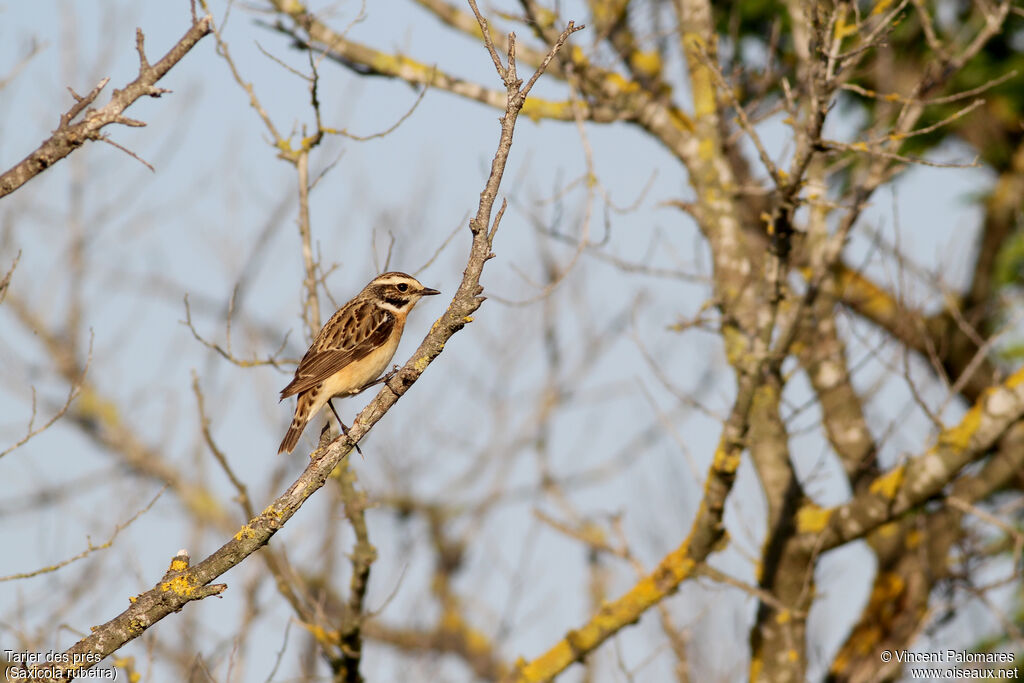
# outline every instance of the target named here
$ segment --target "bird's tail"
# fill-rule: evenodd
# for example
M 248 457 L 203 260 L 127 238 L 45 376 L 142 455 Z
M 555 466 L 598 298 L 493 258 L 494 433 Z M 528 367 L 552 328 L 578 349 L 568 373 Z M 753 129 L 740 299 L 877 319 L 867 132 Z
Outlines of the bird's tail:
M 292 422 L 279 447 L 278 454 L 285 453 L 291 453 L 295 447 L 305 427 L 305 422 L 296 417 Z

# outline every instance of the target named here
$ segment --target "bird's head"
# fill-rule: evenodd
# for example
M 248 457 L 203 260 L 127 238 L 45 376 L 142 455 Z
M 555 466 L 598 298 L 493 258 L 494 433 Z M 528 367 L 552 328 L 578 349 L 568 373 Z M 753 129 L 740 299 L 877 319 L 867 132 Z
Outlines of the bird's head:
M 362 296 L 377 300 L 381 306 L 395 313 L 406 313 L 424 296 L 440 294 L 440 291 L 423 286 L 415 277 L 399 272 L 388 272 L 378 276 L 363 289 Z

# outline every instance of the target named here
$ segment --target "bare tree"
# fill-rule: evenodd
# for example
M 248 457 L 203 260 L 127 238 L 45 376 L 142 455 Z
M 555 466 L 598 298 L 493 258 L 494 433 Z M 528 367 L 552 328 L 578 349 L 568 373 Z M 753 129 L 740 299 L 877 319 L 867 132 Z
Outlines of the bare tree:
M 138 79 L 91 110 L 105 82 L 73 103 L 51 138 L 1 177 L 0 310 L 12 359 L 2 379 L 25 419 L 10 428 L 0 467 L 46 458 L 57 438 L 84 440 L 98 461 L 69 484 L 15 473 L 20 496 L 1 515 L 28 514 L 39 536 L 50 518 L 74 518 L 70 489 L 98 494 L 113 480 L 125 504 L 100 506 L 86 549 L 1 578 L 13 587 L 51 579 L 52 598 L 5 605 L 9 676 L 108 666 L 189 680 L 652 680 L 872 681 L 935 677 L 951 667 L 1008 676 L 1024 648 L 1020 610 L 1020 474 L 1024 469 L 1024 375 L 1018 360 L 1024 143 L 1018 49 L 1024 14 L 1009 2 L 741 3 L 588 2 L 584 18 L 527 0 L 499 8 L 421 0 L 409 4 L 414 35 L 372 46 L 374 8 L 268 1 L 253 7 L 209 5 L 168 55 L 151 67 L 138 32 Z M 26 182 L 113 123 L 138 125 L 122 112 L 169 72 L 200 60 L 226 80 L 233 118 L 260 126 L 236 150 L 263 155 L 260 174 L 227 160 L 262 224 L 203 228 L 175 244 L 200 253 L 205 239 L 219 239 L 222 277 L 185 269 L 189 282 L 119 266 L 96 251 L 94 230 L 117 230 L 118 197 L 89 214 L 81 197 L 103 186 L 82 170 L 71 176 L 67 228 L 53 231 L 62 266 L 43 275 L 66 294 L 31 287 L 40 245 L 22 223 L 38 211 Z M 270 407 L 305 344 L 347 293 L 398 261 L 434 274 L 451 302 L 404 362 L 364 403 L 346 437 L 328 421 L 302 473 L 293 460 L 269 458 L 291 411 Z M 500 112 L 499 146 L 472 150 L 482 160 L 477 183 L 436 174 L 427 146 L 418 188 L 360 174 L 356 154 L 383 139 L 404 160 L 428 138 L 494 118 L 463 100 Z M 904 206 L 902 189 L 920 177 L 952 194 L 975 184 L 973 222 L 932 247 L 927 205 Z M 114 352 L 140 325 L 106 317 L 97 302 L 121 286 L 144 314 L 181 321 L 179 336 L 144 342 L 142 354 Z M 116 540 L 119 536 L 164 533 L 153 509 L 168 510 L 193 554 Z M 164 222 L 147 207 L 115 239 L 129 251 L 136 233 L 154 240 Z M 537 122 L 524 136 L 552 136 L 510 163 L 518 114 Z M 232 173 L 211 173 L 191 189 L 229 202 Z M 429 198 L 456 187 L 469 204 L 438 211 Z M 378 125 L 369 133 L 332 122 L 362 114 Z M 352 185 L 348 203 L 328 197 L 341 176 Z M 168 368 L 144 380 L 135 355 Z M 175 398 L 132 408 L 156 387 Z M 174 558 L 156 585 L 150 558 Z M 196 44 L 215 46 L 217 55 L 189 53 Z M 56 664 L 24 656 L 52 650 Z M 375 186 L 389 199 L 372 209 Z

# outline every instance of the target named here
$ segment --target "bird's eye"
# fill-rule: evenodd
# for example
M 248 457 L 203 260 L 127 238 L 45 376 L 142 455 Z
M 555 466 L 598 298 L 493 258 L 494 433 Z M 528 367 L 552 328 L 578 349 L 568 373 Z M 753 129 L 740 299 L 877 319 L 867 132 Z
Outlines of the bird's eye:
M 401 283 L 397 285 L 397 289 L 401 292 L 406 292 L 408 289 L 409 285 L 405 283 Z

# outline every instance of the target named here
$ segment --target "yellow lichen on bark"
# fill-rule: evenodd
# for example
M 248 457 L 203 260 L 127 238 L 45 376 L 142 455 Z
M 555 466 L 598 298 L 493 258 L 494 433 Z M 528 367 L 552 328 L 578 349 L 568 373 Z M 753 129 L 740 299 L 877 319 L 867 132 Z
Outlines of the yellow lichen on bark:
M 630 63 L 633 69 L 638 73 L 645 76 L 652 77 L 660 75 L 663 65 L 659 52 L 653 51 L 639 51 L 633 52 L 630 56 Z
M 688 556 L 689 544 L 687 540 L 662 560 L 657 569 L 642 579 L 629 591 L 617 600 L 603 605 L 587 624 L 578 629 L 568 631 L 565 637 L 547 652 L 529 663 L 519 663 L 515 680 L 521 683 L 533 683 L 551 679 L 574 661 L 592 650 L 609 636 L 626 626 L 635 623 L 647 609 L 658 602 L 675 589 L 693 571 L 694 563 Z
M 262 511 L 260 516 L 267 517 L 272 517 L 279 520 L 281 519 L 283 515 L 282 511 L 278 509 L 272 504 L 268 506 Z
M 893 521 L 881 525 L 875 532 L 882 538 L 891 538 L 896 536 L 901 531 L 901 525 L 897 522 Z
M 796 518 L 797 524 L 797 531 L 802 534 L 807 533 L 819 533 L 825 529 L 832 515 L 832 509 L 823 508 L 812 503 L 803 506 L 798 510 Z
M 724 443 L 720 443 L 715 452 L 712 465 L 712 469 L 717 472 L 725 474 L 735 474 L 740 464 L 742 451 L 739 449 L 728 449 Z M 705 486 L 705 494 L 707 491 L 707 486 L 711 483 L 712 479 L 710 476 Z
M 81 389 L 77 402 L 78 411 L 85 416 L 92 418 L 109 427 L 115 427 L 120 423 L 119 412 L 115 403 L 102 397 L 90 387 L 86 386 Z
M 757 654 L 752 654 L 749 673 L 749 681 L 755 681 L 760 680 L 761 674 L 763 670 L 763 661 L 759 653 Z
M 448 633 L 455 634 L 464 641 L 466 647 L 469 651 L 479 655 L 489 655 L 493 649 L 491 642 L 485 634 L 469 625 L 455 609 L 446 609 L 442 615 L 441 622 L 441 629 Z
M 395 55 L 384 52 L 375 51 L 374 55 L 369 61 L 369 66 L 380 72 L 400 76 L 404 79 L 419 82 L 430 82 L 435 74 L 436 70 L 422 63 L 400 55 Z
M 844 292 L 844 298 L 857 301 L 866 314 L 873 318 L 888 319 L 898 314 L 898 306 L 891 296 L 857 271 L 840 264 L 837 274 L 839 292 Z M 811 275 L 811 271 L 808 267 L 804 269 L 805 277 Z
M 979 400 L 965 415 L 959 424 L 942 432 L 938 439 L 938 446 L 947 447 L 959 452 L 964 450 L 968 447 L 971 438 L 976 432 L 981 423 L 983 408 L 983 402 Z
M 874 480 L 869 487 L 870 492 L 884 497 L 891 501 L 895 497 L 903 481 L 905 473 L 905 465 L 900 465 Z
M 572 118 L 572 106 L 570 102 L 564 101 L 552 101 L 538 98 L 528 97 L 525 102 L 520 113 L 535 122 L 545 119 L 567 120 Z
M 879 0 L 872 9 L 871 14 L 876 15 L 880 14 L 886 11 L 892 3 L 892 0 Z
M 183 597 L 192 597 L 196 586 L 187 575 L 181 575 L 161 583 L 160 587 L 163 592 L 173 592 Z
M 902 576 L 895 572 L 884 572 L 877 577 L 872 592 L 870 599 L 872 603 L 882 603 L 891 602 L 905 590 L 905 582 Z
M 703 60 L 708 51 L 704 37 L 696 33 L 684 33 L 682 40 L 687 52 L 691 85 L 691 90 L 696 118 L 700 119 L 716 113 L 717 107 L 713 78 Z
M 318 642 L 325 645 L 332 646 L 340 640 L 340 634 L 335 630 L 328 630 L 319 625 L 303 622 L 299 622 L 314 638 Z
M 843 648 L 833 661 L 833 666 L 829 669 L 833 673 L 840 673 L 846 670 L 850 663 L 849 655 L 866 656 L 876 651 L 881 640 L 882 631 L 876 624 L 862 628 L 857 628 L 851 634 L 847 643 L 847 647 Z
M 608 72 L 605 76 L 605 86 L 603 89 L 607 91 L 611 94 L 615 94 L 630 93 L 639 91 L 640 87 L 636 82 L 626 78 L 617 72 Z

